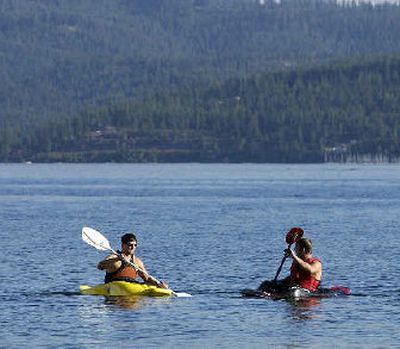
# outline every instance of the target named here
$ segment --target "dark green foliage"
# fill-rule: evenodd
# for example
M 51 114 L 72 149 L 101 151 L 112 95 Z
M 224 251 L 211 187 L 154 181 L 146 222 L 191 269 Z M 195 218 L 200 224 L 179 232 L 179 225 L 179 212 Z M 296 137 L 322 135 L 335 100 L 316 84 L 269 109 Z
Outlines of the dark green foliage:
M 287 72 L 263 74 L 246 79 L 233 79 L 221 85 L 203 86 L 186 86 L 179 92 L 157 93 L 143 101 L 125 100 L 106 107 L 89 109 L 73 118 L 58 122 L 45 123 L 25 134 L 11 151 L 10 142 L 1 147 L 8 160 L 27 159 L 37 161 L 93 161 L 144 162 L 148 161 L 171 162 L 193 161 L 206 162 L 311 162 L 334 161 L 360 161 L 367 155 L 369 159 L 395 161 L 400 155 L 400 56 L 392 56 L 355 63 L 345 63 L 310 69 L 298 69 Z
M 314 0 L 286 0 L 278 4 L 270 0 L 262 7 L 257 0 L 62 0 L 1 0 L 0 5 L 0 67 L 1 77 L 0 92 L 1 118 L 35 120 L 46 118 L 67 117 L 86 105 L 105 105 L 126 97 L 142 98 L 156 90 L 161 91 L 197 81 L 199 77 L 218 84 L 230 77 L 251 75 L 265 70 L 284 69 L 347 57 L 399 52 L 400 6 L 390 4 L 373 7 L 369 5 L 337 5 L 334 1 Z
M 263 7 L 255 0 L 2 0 L 0 4 L 0 161 L 235 161 L 300 161 L 309 162 L 349 158 L 364 154 L 397 157 L 399 152 L 397 137 L 399 100 L 398 85 L 399 73 L 396 53 L 400 53 L 400 6 L 388 4 L 378 6 L 349 4 L 342 6 L 333 1 L 314 0 L 266 1 Z M 312 66 L 350 59 L 361 57 L 359 62 L 312 69 Z M 378 55 L 395 57 L 367 61 L 365 57 Z

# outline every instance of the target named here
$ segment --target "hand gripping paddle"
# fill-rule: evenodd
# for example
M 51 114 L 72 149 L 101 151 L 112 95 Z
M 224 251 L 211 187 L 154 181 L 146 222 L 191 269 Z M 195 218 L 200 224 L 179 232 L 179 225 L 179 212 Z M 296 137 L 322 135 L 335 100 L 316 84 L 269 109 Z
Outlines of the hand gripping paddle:
M 290 230 L 287 234 L 285 239 L 287 244 L 288 244 L 288 250 L 291 246 L 291 245 L 295 243 L 301 239 L 304 233 L 303 229 L 302 229 L 298 227 L 294 227 L 290 229 Z M 279 275 L 287 257 L 286 254 L 283 258 L 281 263 L 278 269 L 274 279 L 273 281 L 276 282 Z

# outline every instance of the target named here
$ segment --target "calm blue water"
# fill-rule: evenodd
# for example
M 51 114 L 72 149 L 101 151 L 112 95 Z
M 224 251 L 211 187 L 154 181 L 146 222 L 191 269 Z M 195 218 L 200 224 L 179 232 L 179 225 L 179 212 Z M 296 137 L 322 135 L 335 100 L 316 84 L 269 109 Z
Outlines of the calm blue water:
M 178 347 L 201 348 L 393 348 L 400 346 L 400 310 L 399 259 L 400 167 L 396 165 L 183 165 L 75 165 L 65 164 L 43 165 L 0 165 L 0 236 L 2 241 L 0 299 L 0 348 L 106 348 L 117 342 L 120 348 Z M 107 236 L 114 248 L 119 248 L 119 237 L 124 230 L 137 231 L 139 242 L 138 254 L 153 275 L 166 280 L 174 290 L 193 293 L 193 298 L 107 300 L 102 297 L 78 295 L 79 284 L 100 284 L 104 275 L 94 267 L 104 254 L 81 242 L 81 228 L 87 225 L 99 230 Z M 314 253 L 324 261 L 324 285 L 343 285 L 352 288 L 353 296 L 302 303 L 240 298 L 240 289 L 257 287 L 262 280 L 273 278 L 281 260 L 286 232 L 291 226 L 302 226 L 314 243 Z M 287 262 L 281 276 L 286 274 L 289 266 Z

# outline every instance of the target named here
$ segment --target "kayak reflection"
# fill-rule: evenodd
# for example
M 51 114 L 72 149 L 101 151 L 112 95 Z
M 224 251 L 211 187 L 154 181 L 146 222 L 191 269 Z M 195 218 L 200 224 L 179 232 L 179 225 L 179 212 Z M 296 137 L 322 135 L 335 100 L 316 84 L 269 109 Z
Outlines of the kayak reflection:
M 169 302 L 169 298 L 151 298 L 140 296 L 106 296 L 104 304 L 108 306 L 113 306 L 125 309 L 136 310 L 154 303 L 152 302 L 157 302 L 157 304 L 160 302 Z
M 129 309 L 133 310 L 138 309 L 144 305 L 145 303 L 145 298 L 140 296 L 135 296 L 117 297 L 113 296 L 115 297 L 110 296 L 112 297 L 105 297 L 105 305 L 116 306 L 122 308 Z
M 315 319 L 319 317 L 318 313 L 315 311 L 321 304 L 321 298 L 312 297 L 296 300 L 288 300 L 289 305 L 289 309 L 291 316 L 294 320 L 310 320 Z

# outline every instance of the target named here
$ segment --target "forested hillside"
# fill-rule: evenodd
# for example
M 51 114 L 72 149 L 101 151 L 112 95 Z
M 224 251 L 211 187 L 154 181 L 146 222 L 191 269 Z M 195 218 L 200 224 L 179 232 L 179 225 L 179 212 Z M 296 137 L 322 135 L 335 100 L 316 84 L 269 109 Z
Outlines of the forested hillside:
M 335 1 L 313 0 L 285 0 L 278 2 L 267 0 L 263 6 L 258 0 L 43 0 L 1 0 L 0 5 L 0 118 L 3 128 L 6 120 L 28 130 L 40 119 L 57 119 L 75 116 L 81 109 L 99 105 L 106 106 L 128 98 L 146 98 L 154 93 L 199 83 L 199 79 L 208 84 L 223 84 L 226 78 L 246 77 L 266 71 L 286 69 L 351 57 L 400 52 L 400 7 L 396 5 L 337 5 Z
M 1 138 L 10 140 L 0 143 L 0 153 L 3 159 L 11 161 L 71 161 L 76 162 L 101 161 L 139 162 L 144 161 L 173 162 L 177 161 L 288 162 L 359 161 L 363 159 L 393 161 L 400 157 L 400 55 L 389 57 L 323 66 L 316 68 L 299 68 L 286 72 L 258 74 L 250 78 L 234 78 L 223 84 L 185 86 L 178 90 L 155 93 L 144 100 L 128 99 L 103 107 L 90 108 L 72 118 L 59 121 L 45 122 L 26 132 L 9 127 Z

